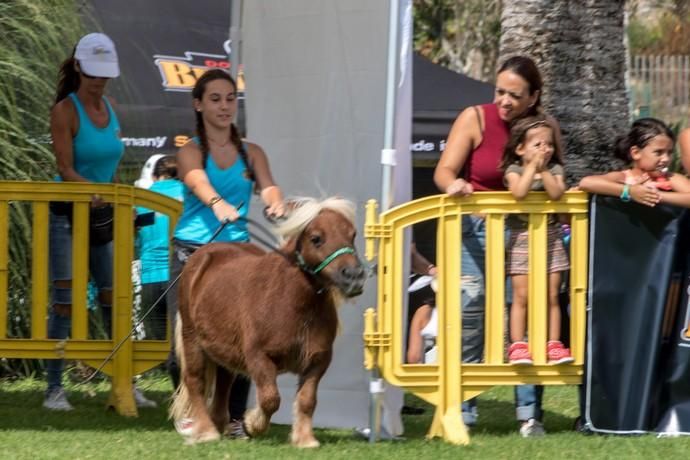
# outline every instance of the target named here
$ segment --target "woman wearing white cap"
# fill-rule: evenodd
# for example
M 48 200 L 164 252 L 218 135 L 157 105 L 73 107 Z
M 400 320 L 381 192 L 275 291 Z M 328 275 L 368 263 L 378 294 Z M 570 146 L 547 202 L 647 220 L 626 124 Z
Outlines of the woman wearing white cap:
M 111 105 L 103 95 L 109 79 L 119 76 L 120 72 L 116 49 L 110 38 L 100 33 L 91 33 L 81 38 L 75 48 L 73 55 L 65 61 L 60 68 L 56 99 L 51 111 L 50 124 L 53 150 L 56 158 L 58 174 L 55 181 L 67 181 L 105 183 L 113 182 L 116 169 L 124 152 L 124 145 L 120 138 L 120 125 Z M 67 339 L 71 324 L 72 290 L 72 245 L 71 206 L 67 203 L 51 203 L 50 224 L 50 247 L 51 305 L 49 312 L 48 338 Z M 112 237 L 99 241 L 92 233 L 89 252 L 89 266 L 90 274 L 98 289 L 98 298 L 106 332 L 110 335 L 112 304 Z M 63 366 L 63 360 L 50 360 L 46 362 L 48 386 L 43 406 L 52 410 L 72 410 L 61 385 Z M 92 216 L 102 213 L 105 204 L 97 194 L 92 199 Z

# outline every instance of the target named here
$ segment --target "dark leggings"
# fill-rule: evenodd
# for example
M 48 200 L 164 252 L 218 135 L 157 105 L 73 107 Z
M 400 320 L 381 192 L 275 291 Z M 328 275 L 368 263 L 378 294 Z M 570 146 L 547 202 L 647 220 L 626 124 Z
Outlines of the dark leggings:
M 167 297 L 160 300 L 144 320 L 145 339 L 154 340 L 165 340 L 166 336 L 166 329 L 167 323 L 166 319 L 167 303 Z M 143 309 L 149 309 L 158 299 L 168 286 L 168 280 L 161 282 L 157 282 L 142 284 L 141 303 Z M 140 313 L 144 314 L 145 310 Z
M 166 365 L 175 388 L 179 387 L 180 379 L 180 372 L 175 351 L 174 333 L 178 308 L 178 291 L 177 287 L 173 287 L 168 292 L 166 297 L 171 327 L 171 350 Z M 231 419 L 241 420 L 247 407 L 247 401 L 251 383 L 247 377 L 241 375 L 237 375 L 231 387 L 229 402 L 229 413 Z M 202 245 L 193 245 L 173 240 L 173 252 L 170 267 L 170 278 L 171 282 L 177 279 L 190 255 Z

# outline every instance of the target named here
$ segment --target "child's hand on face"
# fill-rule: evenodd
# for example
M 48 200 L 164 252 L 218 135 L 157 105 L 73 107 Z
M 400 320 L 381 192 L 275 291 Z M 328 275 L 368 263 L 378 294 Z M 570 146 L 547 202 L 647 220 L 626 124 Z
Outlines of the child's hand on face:
M 633 200 L 641 204 L 652 207 L 659 203 L 660 199 L 660 196 L 658 192 L 655 188 L 652 188 L 642 185 L 637 184 L 630 187 L 630 195 Z
M 545 152 L 542 150 L 536 150 L 532 156 L 529 162 L 536 170 L 538 172 L 542 171 L 544 167 L 545 163 Z

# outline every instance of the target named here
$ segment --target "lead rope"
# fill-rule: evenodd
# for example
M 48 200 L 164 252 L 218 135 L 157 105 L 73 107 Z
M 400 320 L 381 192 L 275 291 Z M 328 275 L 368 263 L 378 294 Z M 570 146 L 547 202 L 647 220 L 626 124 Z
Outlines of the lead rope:
M 78 384 L 87 384 L 99 373 L 112 358 L 126 341 L 136 332 L 138 327 L 142 324 L 145 319 L 175 285 L 183 274 L 181 272 L 168 286 L 164 291 L 153 303 L 149 308 L 133 326 L 131 330 L 114 348 L 103 361 L 99 367 L 87 378 Z M 205 245 L 213 242 L 216 238 L 231 221 L 227 219 L 225 219 L 212 235 Z M 238 210 L 245 204 L 242 202 L 235 208 Z
M 164 291 L 132 327 L 131 331 L 122 339 L 108 355 L 97 369 L 86 379 L 78 384 L 87 384 L 99 373 L 112 358 L 126 341 L 134 334 L 145 319 L 176 284 L 179 280 L 182 274 L 181 272 L 168 286 Z M 347 254 L 356 254 L 356 251 L 350 247 L 344 247 L 335 251 L 325 259 L 313 270 L 307 265 L 299 251 L 296 252 L 297 262 L 298 267 L 310 275 L 315 276 L 340 255 Z M 259 242 L 271 250 L 278 253 L 289 261 L 292 262 L 287 255 L 280 251 L 276 239 L 272 232 L 254 220 L 248 217 L 241 217 L 237 220 L 243 220 L 262 231 L 265 235 L 269 235 L 273 242 L 269 241 L 253 232 L 249 232 L 251 238 Z M 210 244 L 231 221 L 225 220 L 218 228 L 205 244 Z M 276 220 L 267 215 L 264 209 L 264 213 L 267 219 L 274 221 Z M 236 209 L 240 209 L 244 205 L 243 201 Z
M 131 331 L 122 339 L 108 355 L 97 369 L 85 380 L 79 383 L 82 384 L 87 384 L 99 373 L 112 358 L 126 341 L 136 332 L 138 327 L 142 324 L 145 319 L 168 293 L 172 287 L 174 287 L 180 278 L 182 274 L 181 272 L 168 286 L 164 291 L 141 317 L 132 327 Z M 208 244 L 212 242 L 228 224 L 231 221 L 225 220 L 217 229 L 206 244 Z

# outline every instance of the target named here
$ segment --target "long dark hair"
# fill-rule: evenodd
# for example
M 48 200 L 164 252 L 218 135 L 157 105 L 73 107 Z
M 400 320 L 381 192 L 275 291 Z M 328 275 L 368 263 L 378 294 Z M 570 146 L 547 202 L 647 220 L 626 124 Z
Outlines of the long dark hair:
M 205 92 L 207 86 L 211 81 L 220 80 L 228 81 L 237 92 L 237 86 L 233 78 L 225 71 L 221 69 L 212 69 L 205 72 L 197 81 L 192 91 L 193 98 L 201 101 Z M 237 127 L 232 122 L 230 133 L 230 140 L 237 150 L 247 168 L 248 178 L 254 182 L 255 176 L 253 168 L 248 159 L 248 155 L 246 151 Z M 201 111 L 195 111 L 196 121 L 196 129 L 200 142 L 203 165 L 205 167 L 209 152 L 209 145 Z
M 504 149 L 502 160 L 498 168 L 504 171 L 512 164 L 520 163 L 521 159 L 516 150 L 520 144 L 524 142 L 529 130 L 539 127 L 549 127 L 552 131 L 554 151 L 549 162 L 549 166 L 555 164 L 563 165 L 563 159 L 559 144 L 555 138 L 555 131 L 554 127 L 545 114 L 540 114 L 526 117 L 515 120 L 511 127 L 510 138 Z
M 170 178 L 177 178 L 177 163 L 175 155 L 167 155 L 158 159 L 154 167 L 152 172 L 152 176 L 157 178 L 161 177 L 166 176 Z
M 536 64 L 531 58 L 524 56 L 513 56 L 504 61 L 497 72 L 499 74 L 505 71 L 510 71 L 518 75 L 528 83 L 529 87 L 529 94 L 533 95 L 535 91 L 539 91 L 539 95 L 536 100 L 534 105 L 529 107 L 525 115 L 530 116 L 536 115 L 542 111 L 541 104 L 541 99 L 543 83 L 542 77 Z
M 74 57 L 74 49 L 72 55 L 61 64 L 58 73 L 58 83 L 56 93 L 55 104 L 66 98 L 69 94 L 78 90 L 80 85 L 80 76 L 75 67 L 77 61 Z
M 633 161 L 630 152 L 632 147 L 644 148 L 653 138 L 659 135 L 664 135 L 670 138 L 675 145 L 675 136 L 673 132 L 663 121 L 653 118 L 641 118 L 634 122 L 629 132 L 625 135 L 617 138 L 615 144 L 615 156 L 625 161 L 629 162 Z

